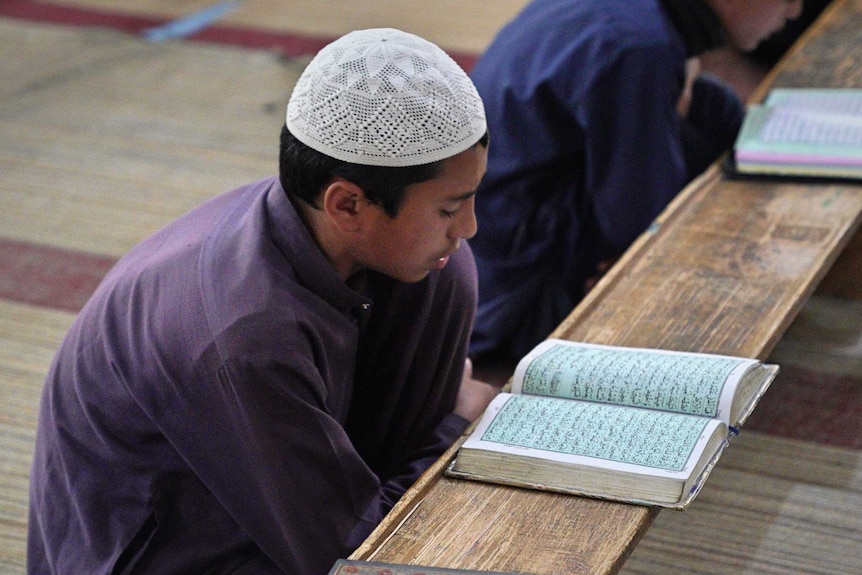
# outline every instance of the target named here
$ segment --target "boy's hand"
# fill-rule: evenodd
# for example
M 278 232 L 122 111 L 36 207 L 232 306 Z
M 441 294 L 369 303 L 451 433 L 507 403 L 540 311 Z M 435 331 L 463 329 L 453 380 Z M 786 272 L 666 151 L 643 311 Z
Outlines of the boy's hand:
M 696 78 L 699 74 L 701 70 L 701 60 L 697 57 L 691 57 L 686 62 L 686 75 L 684 87 L 677 104 L 677 111 L 683 118 L 687 117 L 691 103 L 693 90 L 693 85 Z
M 499 388 L 493 385 L 477 380 L 472 377 L 472 362 L 468 357 L 465 362 L 461 386 L 456 401 L 454 413 L 471 422 L 479 418 L 493 398 L 499 393 Z

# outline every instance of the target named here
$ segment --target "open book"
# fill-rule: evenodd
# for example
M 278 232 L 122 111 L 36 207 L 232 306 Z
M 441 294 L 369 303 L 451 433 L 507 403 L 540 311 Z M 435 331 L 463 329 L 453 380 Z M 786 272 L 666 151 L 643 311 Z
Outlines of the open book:
M 750 359 L 719 355 L 597 345 L 550 339 L 540 344 L 519 362 L 512 380 L 511 393 L 500 393 L 487 409 L 446 470 L 448 476 L 680 509 L 685 508 L 694 498 L 731 437 L 736 434 L 778 372 L 778 367 Z
M 841 178 L 862 178 L 862 89 L 840 88 L 785 88 L 772 90 L 762 104 L 749 106 L 734 147 L 735 168 L 737 172 L 744 174 Z

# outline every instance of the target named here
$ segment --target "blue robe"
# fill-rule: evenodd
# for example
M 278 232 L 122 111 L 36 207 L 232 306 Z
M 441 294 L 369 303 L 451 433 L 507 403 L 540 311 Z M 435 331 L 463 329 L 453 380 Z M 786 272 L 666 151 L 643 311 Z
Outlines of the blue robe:
M 643 232 L 677 193 L 733 143 L 745 109 L 732 89 L 707 76 L 696 81 L 691 111 L 685 121 L 676 110 L 684 84 L 686 59 L 705 47 L 703 38 L 723 38 L 717 16 L 700 0 L 673 2 L 673 19 L 660 0 L 535 0 L 501 30 L 470 74 L 484 100 L 490 132 L 488 170 L 476 197 L 478 232 L 471 242 L 479 273 L 479 306 L 471 346 L 471 355 L 497 350 L 518 358 L 543 339 L 563 320 L 585 294 L 585 281 L 598 273 L 598 263 L 615 259 Z

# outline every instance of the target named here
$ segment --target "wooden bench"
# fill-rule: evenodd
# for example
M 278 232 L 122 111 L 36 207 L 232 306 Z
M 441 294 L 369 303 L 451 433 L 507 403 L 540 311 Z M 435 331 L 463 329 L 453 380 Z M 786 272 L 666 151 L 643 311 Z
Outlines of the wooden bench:
M 589 295 L 551 335 L 590 342 L 734 354 L 765 359 L 817 286 L 833 294 L 860 294 L 862 235 L 856 236 L 862 216 L 862 185 L 727 179 L 717 164 L 684 190 Z M 652 508 L 448 479 L 441 472 L 454 454 L 457 444 L 421 478 L 351 558 L 476 570 L 544 574 L 568 572 L 613 574 L 620 568 L 659 511 Z M 760 86 L 753 99 L 760 99 L 772 86 L 862 86 L 862 0 L 835 0 Z

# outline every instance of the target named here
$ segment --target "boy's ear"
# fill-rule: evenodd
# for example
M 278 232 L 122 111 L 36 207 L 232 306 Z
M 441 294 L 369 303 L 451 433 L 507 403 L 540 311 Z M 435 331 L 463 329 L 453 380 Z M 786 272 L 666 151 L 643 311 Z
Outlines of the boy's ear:
M 361 222 L 360 217 L 369 204 L 362 188 L 350 181 L 340 178 L 336 178 L 325 189 L 322 196 L 322 208 L 330 220 L 340 229 L 345 232 L 353 232 L 358 230 Z

